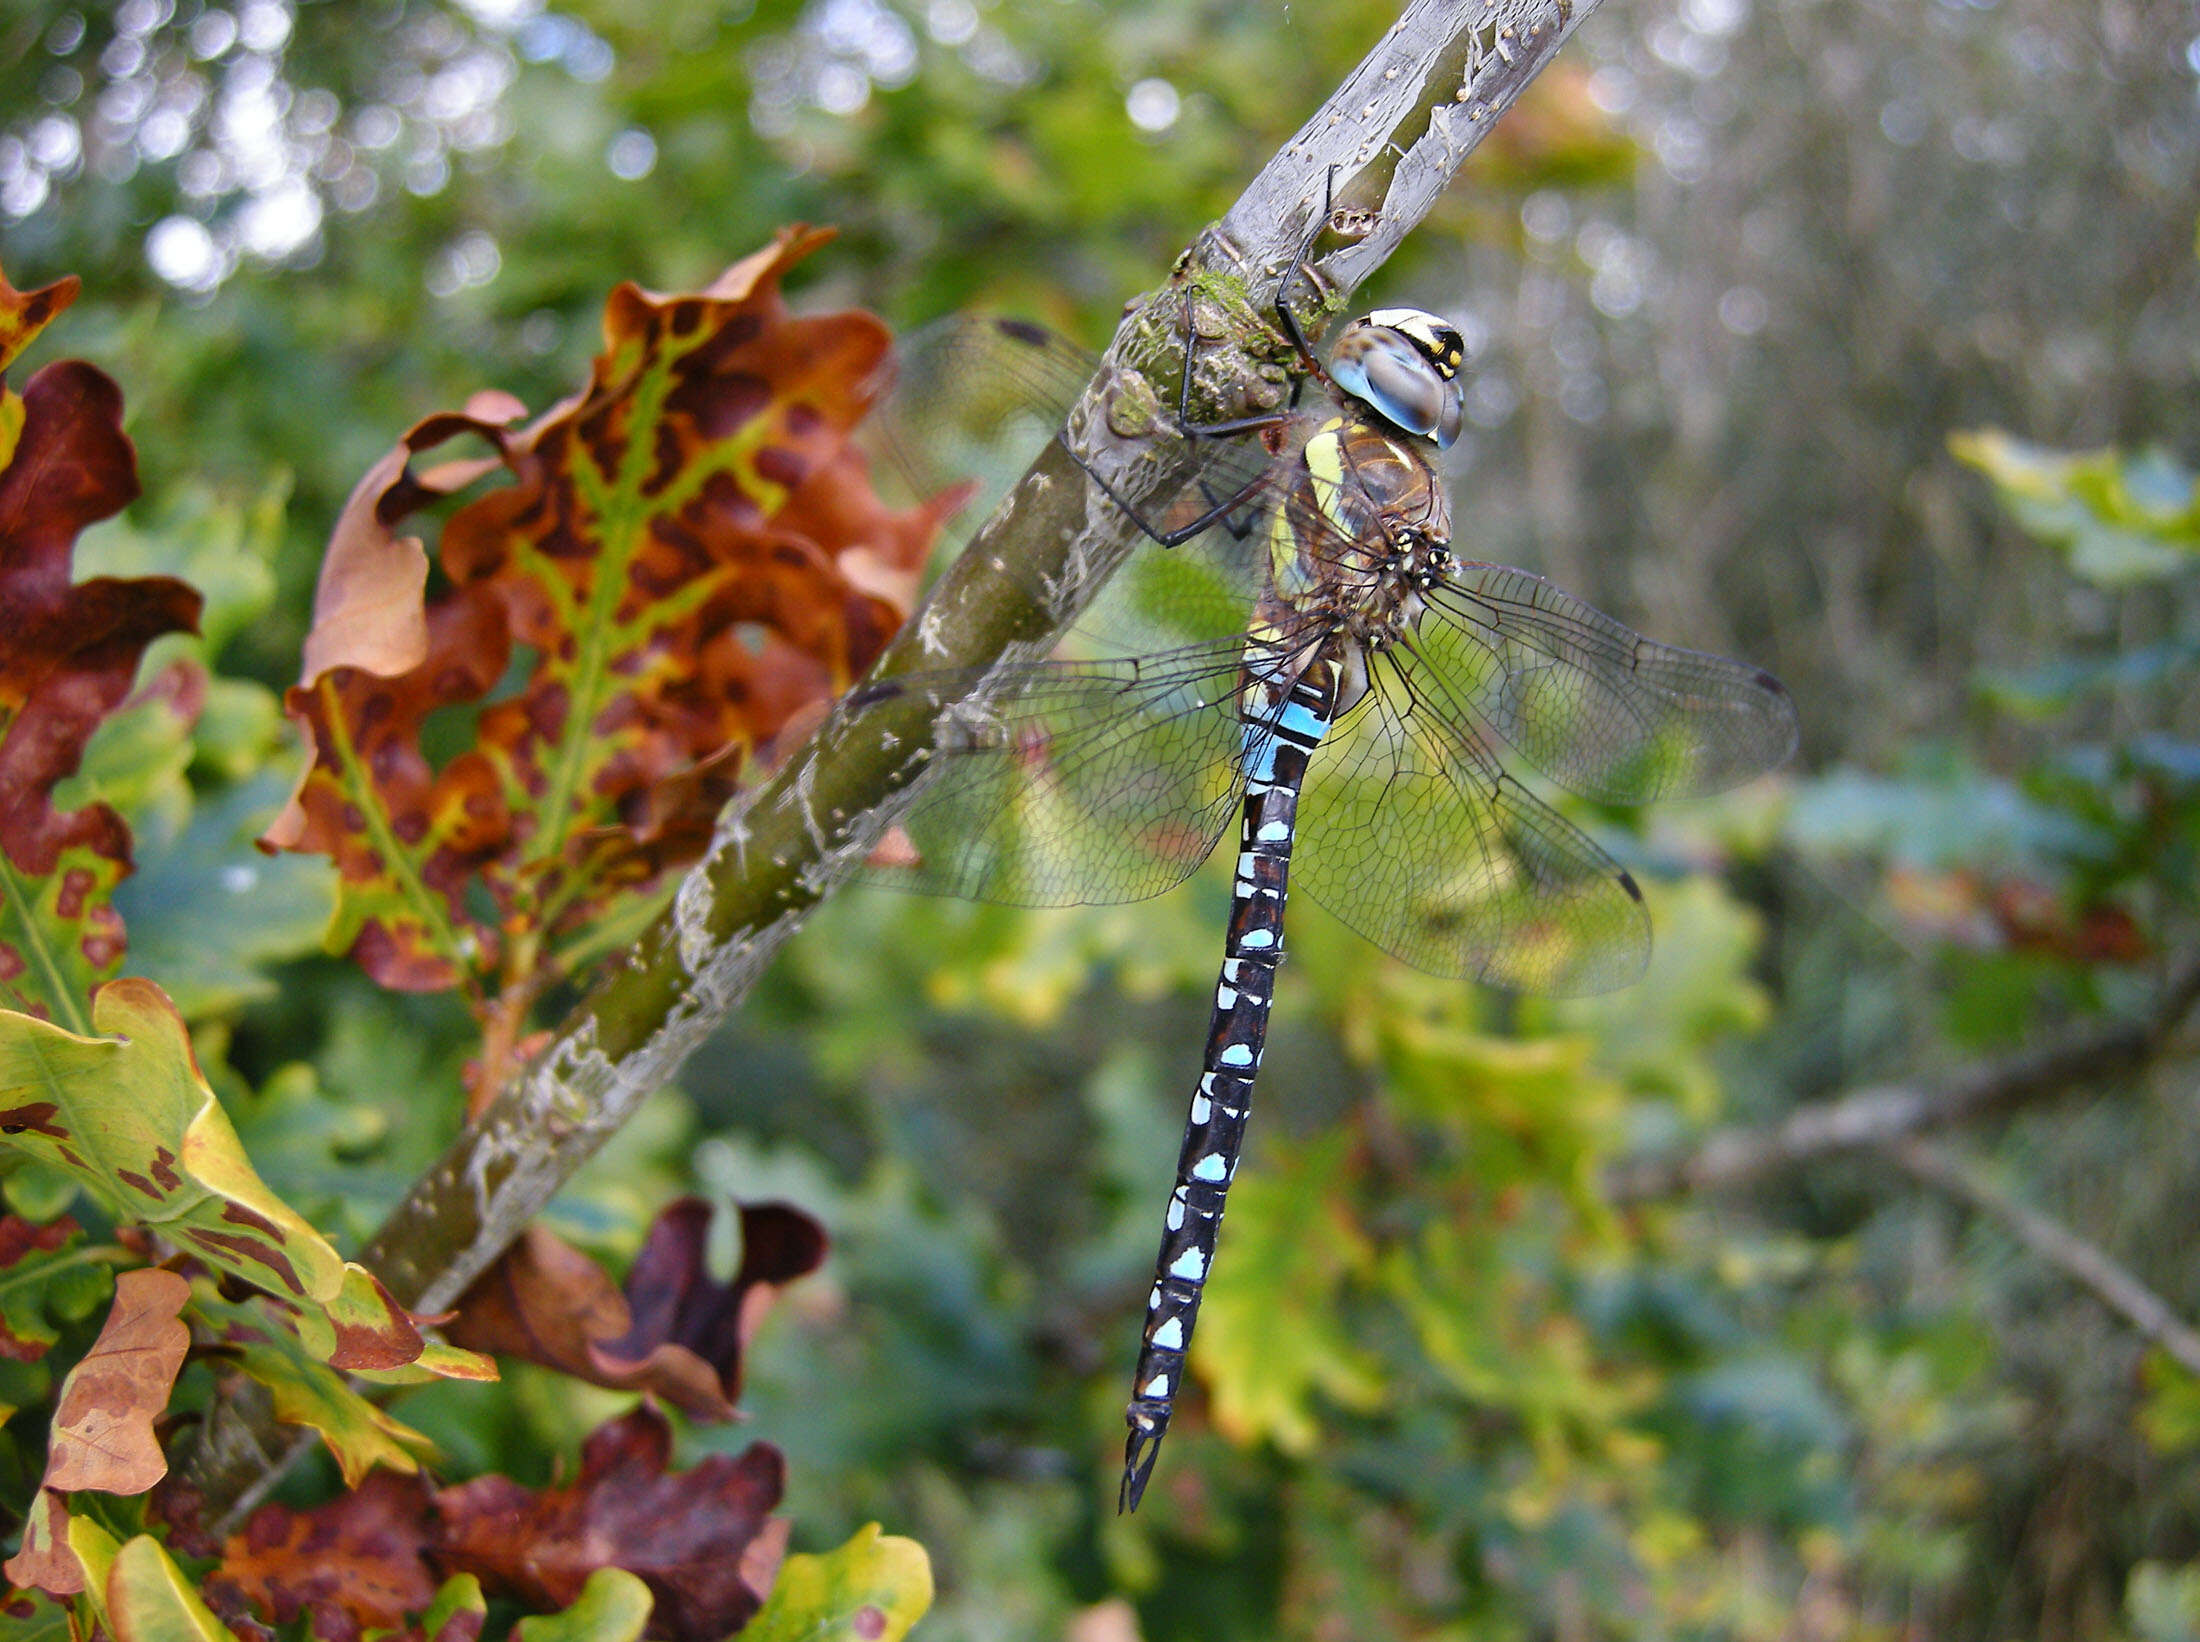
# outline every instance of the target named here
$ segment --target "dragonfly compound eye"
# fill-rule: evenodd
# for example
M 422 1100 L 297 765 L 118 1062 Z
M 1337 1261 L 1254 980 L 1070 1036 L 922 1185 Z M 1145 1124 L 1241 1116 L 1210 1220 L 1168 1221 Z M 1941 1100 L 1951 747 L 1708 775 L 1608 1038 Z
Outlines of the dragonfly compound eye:
M 1464 343 L 1458 331 L 1433 314 L 1411 309 L 1378 310 L 1352 322 L 1340 335 L 1329 369 L 1338 386 L 1401 430 L 1447 447 L 1456 440 L 1462 424 Z

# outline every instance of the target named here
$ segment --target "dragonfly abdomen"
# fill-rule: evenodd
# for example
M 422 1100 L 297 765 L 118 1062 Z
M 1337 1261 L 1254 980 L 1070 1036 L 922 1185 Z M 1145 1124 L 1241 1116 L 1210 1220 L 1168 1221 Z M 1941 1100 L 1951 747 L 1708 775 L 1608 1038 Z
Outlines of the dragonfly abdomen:
M 1283 949 L 1283 918 L 1290 855 L 1308 758 L 1327 733 L 1336 711 L 1340 668 L 1332 658 L 1312 661 L 1275 703 L 1275 680 L 1248 679 L 1244 795 L 1233 905 L 1202 1068 L 1194 1093 L 1156 1265 L 1127 1420 L 1129 1429 L 1119 1507 L 1137 1508 L 1170 1419 L 1215 1247 L 1230 1182 L 1237 1168 Z

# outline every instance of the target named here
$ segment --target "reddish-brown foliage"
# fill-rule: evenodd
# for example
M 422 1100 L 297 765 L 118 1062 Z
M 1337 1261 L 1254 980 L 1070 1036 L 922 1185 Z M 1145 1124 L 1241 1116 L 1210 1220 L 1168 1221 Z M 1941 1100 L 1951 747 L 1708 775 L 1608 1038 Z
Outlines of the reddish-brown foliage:
M 462 1297 L 447 1334 L 454 1342 L 482 1352 L 520 1356 L 601 1386 L 652 1391 L 695 1419 L 733 1419 L 744 1348 L 783 1285 L 816 1269 L 826 1250 L 825 1234 L 813 1219 L 783 1204 L 742 1206 L 742 1265 L 729 1283 L 709 1277 L 705 1261 L 711 1204 L 685 1197 L 659 1213 L 620 1293 L 595 1262 L 540 1228 L 533 1228 Z
M 20 396 L 0 384 L 0 606 L 8 615 L 0 627 L 0 854 L 23 890 L 0 905 L 0 1002 L 51 1019 L 57 998 L 80 998 L 121 963 L 125 937 L 109 897 L 130 868 L 130 834 L 121 817 L 102 803 L 63 813 L 52 807 L 54 786 L 77 770 L 91 732 L 128 694 L 146 645 L 162 634 L 195 628 L 200 604 L 198 593 L 171 578 L 71 580 L 75 540 L 86 527 L 119 511 L 138 495 L 134 450 L 121 428 L 121 392 L 108 377 L 82 361 L 64 360 L 39 369 Z M 76 293 L 73 279 L 26 295 L 0 278 L 0 366 L 4 366 Z
M 893 512 L 878 502 L 846 435 L 866 411 L 888 334 L 867 314 L 791 317 L 777 291 L 781 275 L 827 236 L 794 228 L 701 293 L 661 297 L 621 285 L 607 305 L 604 346 L 585 390 L 522 428 L 516 402 L 494 395 L 419 424 L 355 491 L 328 549 L 303 676 L 288 705 L 313 742 L 315 762 L 265 843 L 330 854 L 344 879 L 338 938 L 383 984 L 412 990 L 470 983 L 481 995 L 523 995 L 564 971 L 618 903 L 698 856 L 747 763 L 791 722 L 865 669 L 904 615 L 936 521 L 931 511 Z M 423 506 L 500 469 L 510 482 L 463 505 L 443 527 L 437 560 L 447 588 L 427 601 L 428 554 L 397 527 Z M 447 708 L 473 712 L 470 744 L 438 767 L 420 742 L 424 721 Z M 414 471 L 410 461 L 462 433 L 487 440 L 494 457 Z

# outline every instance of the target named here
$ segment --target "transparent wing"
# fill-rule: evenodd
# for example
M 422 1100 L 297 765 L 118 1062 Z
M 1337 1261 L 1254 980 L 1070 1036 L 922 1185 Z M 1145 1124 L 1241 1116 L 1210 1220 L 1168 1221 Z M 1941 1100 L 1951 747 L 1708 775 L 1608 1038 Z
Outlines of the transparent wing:
M 1334 728 L 1310 766 L 1293 869 L 1294 882 L 1356 931 L 1408 963 L 1438 975 L 1470 977 L 1513 990 L 1562 995 L 1608 991 L 1636 980 L 1647 960 L 1651 937 L 1638 889 L 1610 856 L 1503 770 L 1490 743 L 1420 691 L 1418 678 L 1383 658 L 1372 666 L 1369 695 Z
M 1471 976 L 1516 990 L 1564 994 L 1611 990 L 1638 977 L 1649 953 L 1649 929 L 1636 885 L 1611 857 L 1503 768 L 1504 745 L 1558 783 L 1583 795 L 1617 803 L 1712 791 L 1772 767 L 1791 753 L 1797 732 L 1792 701 L 1775 679 L 1743 664 L 1653 643 L 1527 572 L 1471 563 L 1429 592 L 1422 620 L 1394 651 L 1369 658 L 1369 693 L 1333 730 L 1311 763 L 1301 811 L 1294 880 L 1351 926 L 1403 960 L 1438 974 Z M 1269 501 L 1308 565 L 1362 575 L 1384 544 L 1347 542 L 1302 492 Z
M 1533 574 L 1493 564 L 1465 564 L 1429 595 L 1430 610 L 1413 642 L 1418 690 L 1456 723 L 1481 722 L 1514 747 L 1537 769 L 1574 793 L 1607 802 L 1632 803 L 1718 791 L 1779 765 L 1794 752 L 1798 727 L 1792 699 L 1777 679 L 1744 663 L 1652 642 Z
M 984 675 L 916 674 L 865 687 L 870 693 L 920 691 L 936 697 L 943 714 L 934 771 L 902 824 L 918 858 L 913 864 L 866 867 L 864 877 L 897 887 L 1019 905 L 1060 905 L 1138 900 L 1172 888 L 1204 860 L 1238 808 L 1245 729 L 1237 714 L 1244 639 L 1232 638 L 1137 660 L 1041 663 L 996 678 L 990 704 L 968 698 Z
M 1586 993 L 1626 984 L 1648 954 L 1648 927 L 1634 884 L 1609 856 L 1504 771 L 1501 741 L 1559 783 L 1591 797 L 1621 802 L 1718 789 L 1780 762 L 1796 740 L 1792 703 L 1774 679 L 1740 664 L 1652 643 L 1526 572 L 1471 563 L 1431 592 L 1418 631 L 1370 665 L 1371 690 L 1314 757 L 1302 811 L 1295 880 L 1364 935 L 1416 966 L 1524 990 Z M 1379 513 L 1367 486 L 1324 512 L 1306 487 L 1288 484 L 1315 418 L 1297 416 L 1239 438 L 1185 440 L 1170 457 L 1193 476 L 1138 526 L 1165 539 L 1212 520 L 1178 547 L 1143 547 L 1104 590 L 1055 660 L 1008 672 L 906 676 L 869 689 L 924 693 L 943 714 L 938 767 L 905 823 L 920 862 L 868 874 L 907 887 L 1023 905 L 1123 901 L 1155 894 L 1181 880 L 1210 852 L 1238 805 L 1247 729 L 1238 716 L 1250 615 L 1269 584 L 1272 543 L 1289 548 L 1312 581 L 1365 579 L 1389 544 L 1347 539 L 1330 520 Z M 994 471 L 1019 474 L 1090 379 L 1092 357 L 1032 326 L 960 317 L 918 333 L 881 418 L 881 434 L 912 482 L 934 491 L 1008 444 Z M 983 682 L 993 693 L 983 707 L 963 702 Z
M 986 316 L 953 314 L 898 339 L 883 373 L 884 388 L 856 435 L 892 501 L 917 504 L 962 487 L 970 492 L 949 535 L 958 547 L 1055 434 L 1099 366 L 1098 357 L 1037 325 Z

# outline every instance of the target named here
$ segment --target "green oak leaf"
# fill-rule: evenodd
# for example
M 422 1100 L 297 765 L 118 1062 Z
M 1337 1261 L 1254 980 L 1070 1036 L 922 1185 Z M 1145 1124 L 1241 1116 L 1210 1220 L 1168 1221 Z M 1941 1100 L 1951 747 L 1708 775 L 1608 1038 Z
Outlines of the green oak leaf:
M 69 1607 L 43 1592 L 35 1590 L 10 1590 L 0 1602 L 0 1642 L 74 1642 Z
M 323 863 L 294 856 L 268 857 L 253 849 L 251 838 L 283 800 L 286 782 L 278 772 L 269 772 L 200 806 L 180 832 L 141 825 L 137 873 L 117 887 L 116 906 L 130 930 L 130 967 L 160 980 L 184 1017 L 194 1020 L 235 1009 L 276 991 L 261 966 L 318 950 L 333 905 L 335 881 Z
M 899 1642 L 928 1610 L 934 1594 L 929 1558 L 918 1541 L 883 1534 L 876 1523 L 865 1526 L 839 1548 L 823 1554 L 798 1554 L 785 1558 L 767 1601 L 741 1633 L 746 1642 Z
M 577 1601 L 558 1614 L 530 1616 L 519 1621 L 513 1633 L 519 1642 L 638 1642 L 654 1604 L 648 1585 L 637 1576 L 621 1568 L 605 1566 L 591 1573 Z
M 13 1216 L 0 1220 L 0 1354 L 25 1361 L 35 1360 L 59 1339 L 51 1319 L 69 1322 L 87 1317 L 105 1299 L 111 1287 L 111 1262 L 122 1257 L 119 1250 L 106 1246 L 84 1246 L 82 1231 L 66 1219 L 41 1227 Z

